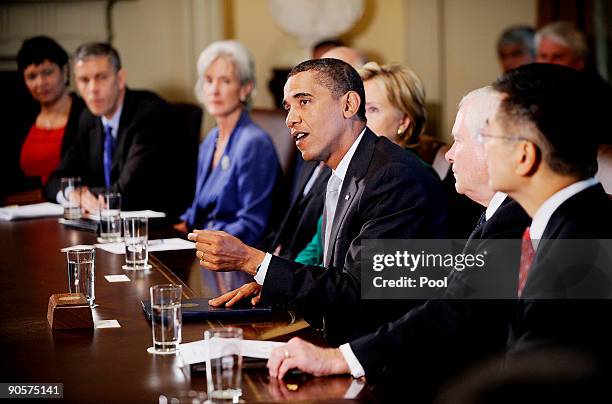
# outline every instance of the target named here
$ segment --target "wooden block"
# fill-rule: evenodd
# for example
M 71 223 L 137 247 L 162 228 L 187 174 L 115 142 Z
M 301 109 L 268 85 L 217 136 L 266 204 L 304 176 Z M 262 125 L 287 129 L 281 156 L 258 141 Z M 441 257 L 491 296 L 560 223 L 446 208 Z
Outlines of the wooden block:
M 52 294 L 49 300 L 47 319 L 52 330 L 67 329 L 93 329 L 93 322 L 91 309 L 85 297 L 82 293 L 67 293 L 63 294 Z

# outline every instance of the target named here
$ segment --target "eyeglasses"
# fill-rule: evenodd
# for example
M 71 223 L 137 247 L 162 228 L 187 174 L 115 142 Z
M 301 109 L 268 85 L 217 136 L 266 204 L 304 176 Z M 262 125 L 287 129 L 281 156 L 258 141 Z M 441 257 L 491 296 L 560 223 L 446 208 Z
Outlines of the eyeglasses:
M 509 141 L 530 141 L 530 140 L 524 137 L 518 136 L 510 136 L 510 137 L 495 135 L 486 134 L 481 131 L 480 130 L 477 134 L 477 140 L 479 144 L 484 145 L 485 143 L 487 138 L 492 138 L 503 139 Z

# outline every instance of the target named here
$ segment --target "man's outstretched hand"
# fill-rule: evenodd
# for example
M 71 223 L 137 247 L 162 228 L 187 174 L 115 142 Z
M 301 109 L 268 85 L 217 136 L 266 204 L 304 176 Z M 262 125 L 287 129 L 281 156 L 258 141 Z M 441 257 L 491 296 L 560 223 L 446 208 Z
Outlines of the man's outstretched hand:
M 200 265 L 207 269 L 214 271 L 242 271 L 250 275 L 255 275 L 257 271 L 257 267 L 262 263 L 265 257 L 265 253 L 247 245 L 237 238 L 223 231 L 207 230 L 196 230 L 188 234 L 188 239 L 196 242 L 196 255 L 200 260 Z

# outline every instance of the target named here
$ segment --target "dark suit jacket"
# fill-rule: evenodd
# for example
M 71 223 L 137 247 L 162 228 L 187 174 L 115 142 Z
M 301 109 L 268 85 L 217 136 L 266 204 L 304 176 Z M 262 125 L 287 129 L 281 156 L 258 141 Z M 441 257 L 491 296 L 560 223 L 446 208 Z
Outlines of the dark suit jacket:
M 308 193 L 303 195 L 305 187 L 319 163 L 318 161 L 307 161 L 302 164 L 296 183 L 296 194 L 279 228 L 273 233 L 267 236 L 267 240 L 260 246 L 263 250 L 274 251 L 280 245 L 279 256 L 289 259 L 294 259 L 308 244 L 316 232 L 318 220 L 322 214 L 325 202 L 325 194 L 327 183 L 332 172 L 326 165 L 322 168 Z
M 122 209 L 127 210 L 151 209 L 164 211 L 170 216 L 177 216 L 185 207 L 176 207 L 172 199 L 175 192 L 173 185 L 175 176 L 180 175 L 182 164 L 179 152 L 174 145 L 172 137 L 169 106 L 158 96 L 148 91 L 134 91 L 127 88 L 126 92 L 117 135 L 117 141 L 112 166 L 110 191 L 122 193 Z M 58 169 L 50 178 L 45 191 L 46 198 L 51 201 L 56 201 L 56 195 L 59 190 L 61 177 L 72 176 L 81 176 L 83 184 L 95 189 L 105 187 L 103 164 L 104 134 L 101 119 L 85 110 L 80 117 L 79 128 L 79 138 L 63 159 Z
M 385 239 L 438 238 L 445 236 L 446 206 L 440 183 L 415 156 L 383 137 L 378 137 L 367 129 L 349 165 L 341 190 L 331 235 L 334 242 L 330 250 L 332 258 L 330 267 L 305 266 L 279 257 L 272 257 L 262 291 L 262 303 L 291 302 L 308 321 L 317 322 L 323 314 L 328 341 L 333 344 L 341 343 L 373 330 L 390 316 L 397 317 L 401 309 L 387 302 L 361 301 L 361 239 Z
M 594 239 L 612 239 L 612 203 L 599 183 L 575 195 L 560 205 L 550 218 L 539 245 L 512 323 L 508 344 L 508 361 L 523 353 L 546 348 L 557 348 L 570 349 L 591 355 L 606 371 L 610 371 L 611 357 L 612 326 L 608 319 L 612 310 L 610 296 L 612 292 L 612 265 L 609 248 L 605 252 Z
M 474 230 L 463 252 L 482 253 L 486 251 L 486 266 L 484 271 L 474 272 L 452 272 L 448 287 L 441 299 L 430 300 L 410 311 L 396 321 L 386 324 L 373 333 L 350 342 L 351 349 L 361 364 L 369 380 L 391 386 L 399 381 L 410 384 L 409 391 L 413 394 L 428 398 L 439 385 L 461 369 L 487 356 L 504 351 L 514 300 L 461 300 L 472 292 L 472 285 L 484 285 L 490 289 L 511 281 L 515 292 L 517 287 L 520 250 L 508 251 L 509 240 L 515 239 L 517 248 L 524 230 L 531 220 L 519 204 L 507 197 L 504 202 L 490 219 Z

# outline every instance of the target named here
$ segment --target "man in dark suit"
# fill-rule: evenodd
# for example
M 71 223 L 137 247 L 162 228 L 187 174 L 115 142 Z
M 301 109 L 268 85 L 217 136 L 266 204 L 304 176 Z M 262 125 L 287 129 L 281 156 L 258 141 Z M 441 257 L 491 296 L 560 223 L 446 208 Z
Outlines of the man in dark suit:
M 609 372 L 612 362 L 611 346 L 612 328 L 607 318 L 612 309 L 609 299 L 612 295 L 612 266 L 608 244 L 600 239 L 610 239 L 612 234 L 612 206 L 602 187 L 594 177 L 597 167 L 598 134 L 609 117 L 610 106 L 593 101 L 588 77 L 568 67 L 549 64 L 536 64 L 522 67 L 501 77 L 493 86 L 504 98 L 496 114 L 482 134 L 486 149 L 491 185 L 496 189 L 506 192 L 519 202 L 533 219 L 529 228 L 524 232 L 518 290 L 518 307 L 512 323 L 508 349 L 510 358 L 542 349 L 569 349 L 588 356 L 604 370 Z
M 327 186 L 323 228 L 326 267 L 306 266 L 259 251 L 222 232 L 198 231 L 189 235 L 189 239 L 195 240 L 202 266 L 212 270 L 240 270 L 254 275 L 258 286 L 235 290 L 212 303 L 217 303 L 253 295 L 261 290 L 261 301 L 270 304 L 287 303 L 295 307 L 309 321 L 323 324 L 331 343 L 342 342 L 375 329 L 385 318 L 398 315 L 402 305 L 361 301 L 361 240 L 388 238 L 438 238 L 444 236 L 446 212 L 442 190 L 438 181 L 417 158 L 383 137 L 379 138 L 366 127 L 363 84 L 356 71 L 347 63 L 334 59 L 321 59 L 303 62 L 293 69 L 285 86 L 284 106 L 288 113 L 286 121 L 293 137 L 305 160 L 324 161 L 333 171 Z
M 477 272 L 457 271 L 450 276 L 449 286 L 441 299 L 430 300 L 411 310 L 398 320 L 380 327 L 376 332 L 357 339 L 336 349 L 322 349 L 295 337 L 286 346 L 273 352 L 268 363 L 271 376 L 282 378 L 289 369 L 296 368 L 318 375 L 350 373 L 355 377 L 367 376 L 368 380 L 389 387 L 397 386 L 390 393 L 395 393 L 399 382 L 409 394 L 411 400 L 430 398 L 438 386 L 463 368 L 481 359 L 499 352 L 504 348 L 513 301 L 504 300 L 469 300 L 490 297 L 497 298 L 506 297 L 507 285 L 512 283 L 516 289 L 519 256 L 508 251 L 508 239 L 518 239 L 530 219 L 520 206 L 502 193 L 495 193 L 489 186 L 483 147 L 476 140 L 478 131 L 497 107 L 500 97 L 489 86 L 469 93 L 461 102 L 453 130 L 455 141 L 445 158 L 453 164 L 457 191 L 487 208 L 472 234 L 464 250 L 487 254 L 487 270 Z M 474 296 L 474 284 L 489 289 L 478 291 L 481 295 Z
M 182 207 L 173 206 L 172 199 L 177 197 L 172 184 L 174 175 L 178 175 L 180 167 L 174 160 L 178 153 L 173 144 L 170 136 L 169 107 L 160 97 L 150 92 L 129 90 L 126 86 L 125 74 L 117 51 L 106 43 L 92 43 L 80 46 L 75 53 L 74 71 L 77 87 L 87 106 L 80 118 L 78 140 L 63 159 L 59 167 L 51 177 L 45 191 L 46 198 L 52 201 L 58 200 L 61 177 L 80 176 L 84 186 L 81 196 L 81 204 L 84 210 L 91 212 L 98 209 L 97 193 L 102 190 L 122 193 L 122 208 L 128 210 L 151 209 L 164 211 L 170 215 L 176 214 Z

